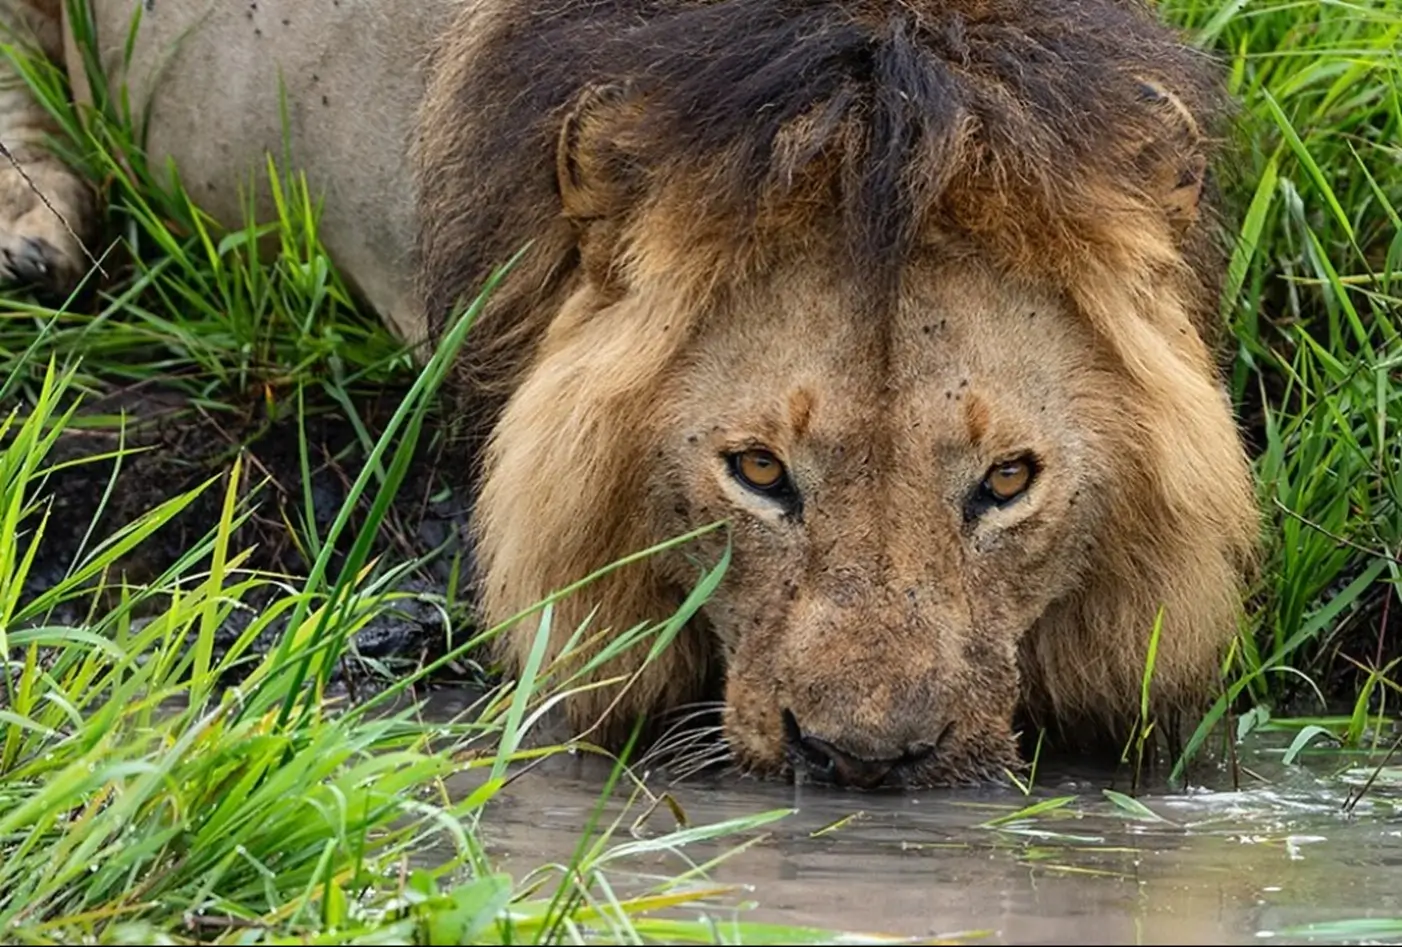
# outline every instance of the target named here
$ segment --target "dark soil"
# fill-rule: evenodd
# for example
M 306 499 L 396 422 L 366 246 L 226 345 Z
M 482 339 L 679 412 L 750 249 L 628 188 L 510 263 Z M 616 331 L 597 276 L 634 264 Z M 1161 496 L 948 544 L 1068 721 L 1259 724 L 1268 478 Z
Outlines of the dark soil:
M 26 581 L 28 595 L 59 582 L 78 555 L 159 504 L 218 477 L 194 502 L 121 561 L 118 567 L 130 583 L 151 582 L 201 542 L 218 524 L 232 464 L 241 450 L 244 456 L 240 490 L 255 512 L 233 535 L 229 553 L 252 550 L 243 568 L 286 575 L 295 583 L 311 569 L 302 536 L 306 514 L 295 394 L 271 405 L 262 398 L 233 406 L 208 406 L 173 388 L 147 386 L 84 400 L 77 423 L 63 433 L 48 461 L 54 469 L 37 491 L 38 498 L 51 499 L 52 510 L 39 555 Z M 375 536 L 371 555 L 392 566 L 433 554 L 399 585 L 404 591 L 446 593 L 455 556 L 462 556 L 467 509 L 445 470 L 447 452 L 428 426 L 389 514 Z M 323 394 L 317 404 L 309 387 L 304 421 L 316 534 L 324 537 L 341 510 L 374 442 L 364 443 L 342 409 Z M 400 657 L 414 663 L 441 654 L 450 643 L 440 610 L 413 601 L 377 617 L 355 637 L 355 652 L 384 664 Z M 383 391 L 355 398 L 354 407 L 370 439 L 377 438 L 401 401 L 403 391 Z M 327 578 L 334 579 L 368 512 L 377 484 L 372 480 L 341 537 Z M 233 641 L 254 613 L 240 608 L 219 632 L 221 644 Z M 124 446 L 118 416 L 125 412 L 125 457 L 89 460 Z M 83 601 L 57 620 L 78 622 L 91 601 Z M 270 646 L 283 628 L 274 625 L 260 644 Z M 458 575 L 471 575 L 470 562 L 463 556 Z M 460 637 L 466 616 L 455 616 L 454 627 Z M 85 548 L 82 537 L 101 514 Z

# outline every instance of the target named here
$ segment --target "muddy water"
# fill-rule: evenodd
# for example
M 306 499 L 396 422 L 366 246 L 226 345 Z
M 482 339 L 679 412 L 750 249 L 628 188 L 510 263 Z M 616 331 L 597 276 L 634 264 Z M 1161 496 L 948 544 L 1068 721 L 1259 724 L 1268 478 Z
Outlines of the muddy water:
M 1379 780 L 1349 815 L 1340 808 L 1350 788 L 1379 762 L 1322 751 L 1303 764 L 1281 765 L 1286 738 L 1257 739 L 1241 751 L 1245 772 L 1238 791 L 1225 771 L 1197 774 L 1198 785 L 1183 793 L 1146 792 L 1139 797 L 1163 822 L 1131 817 L 1104 796 L 1104 787 L 1126 789 L 1123 772 L 1042 772 L 1029 799 L 1014 789 L 877 795 L 715 776 L 669 785 L 664 774 L 649 778 L 652 791 L 669 791 L 694 826 L 781 808 L 797 810 L 792 816 L 726 840 L 611 862 L 609 878 L 618 887 L 640 891 L 757 836 L 761 839 L 708 871 L 708 881 L 739 887 L 712 910 L 724 917 L 918 938 L 948 935 L 983 943 L 1134 943 L 1361 942 L 1368 938 L 1358 919 L 1402 918 L 1402 798 L 1395 776 Z M 550 862 L 567 863 L 599 798 L 607 768 L 597 760 L 561 756 L 517 779 L 487 810 L 482 827 L 497 865 L 518 877 Z M 994 828 L 985 823 L 1039 800 L 1068 795 L 1076 799 L 1061 809 Z M 629 827 L 647 806 L 620 799 L 606 808 L 609 817 L 626 810 L 616 842 L 631 842 Z M 639 837 L 654 837 L 678 827 L 675 818 L 659 807 L 638 830 Z M 1402 930 L 1396 927 L 1371 942 L 1396 941 Z M 455 702 L 447 695 L 438 704 L 446 712 Z

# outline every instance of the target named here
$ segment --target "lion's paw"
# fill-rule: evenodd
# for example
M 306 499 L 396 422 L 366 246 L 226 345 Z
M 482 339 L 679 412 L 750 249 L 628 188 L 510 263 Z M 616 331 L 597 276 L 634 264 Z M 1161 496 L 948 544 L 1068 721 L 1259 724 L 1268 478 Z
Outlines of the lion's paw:
M 29 288 L 44 294 L 63 296 L 72 291 L 90 263 L 81 241 L 93 228 L 96 213 L 91 191 L 78 175 L 54 158 L 47 157 L 23 163 L 24 175 L 11 164 L 0 168 L 0 286 Z

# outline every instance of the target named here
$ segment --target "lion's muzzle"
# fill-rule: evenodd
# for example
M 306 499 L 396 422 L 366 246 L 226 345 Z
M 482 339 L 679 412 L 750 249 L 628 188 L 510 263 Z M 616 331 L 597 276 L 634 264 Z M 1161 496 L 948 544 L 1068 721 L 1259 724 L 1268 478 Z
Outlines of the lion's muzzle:
M 1014 639 L 997 643 L 967 623 L 967 609 L 947 596 L 905 596 L 906 583 L 896 583 L 896 590 L 868 581 L 866 595 L 836 602 L 827 594 L 799 595 L 790 605 L 785 619 L 757 626 L 743 636 L 727 662 L 725 733 L 737 762 L 750 771 L 857 789 L 915 788 L 981 782 L 1000 777 L 1004 767 L 1018 762 L 1011 725 L 1019 687 Z

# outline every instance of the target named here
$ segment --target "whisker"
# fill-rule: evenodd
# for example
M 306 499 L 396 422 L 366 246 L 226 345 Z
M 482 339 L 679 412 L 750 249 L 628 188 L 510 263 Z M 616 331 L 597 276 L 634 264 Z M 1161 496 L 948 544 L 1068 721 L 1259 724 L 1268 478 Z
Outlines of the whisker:
M 671 712 L 677 712 L 697 710 L 705 710 L 720 711 L 724 709 L 725 705 L 725 701 L 721 700 L 706 700 L 689 702 L 677 705 L 671 709 Z
M 693 728 L 677 732 L 666 738 L 660 739 L 653 744 L 654 749 L 688 745 L 704 739 L 712 739 L 723 732 L 723 727 L 716 725 Z
M 678 756 L 698 745 L 708 747 L 713 744 L 723 728 L 719 726 L 697 728 L 679 733 L 669 739 L 659 740 L 641 757 L 640 763 L 653 763 L 661 759 Z
M 695 728 L 690 725 L 694 722 L 700 720 L 713 720 L 713 715 L 710 711 L 702 710 L 694 710 L 687 713 L 665 718 L 669 724 L 654 741 L 654 745 L 667 742 L 675 738 L 680 734 L 688 733 Z M 720 724 L 708 724 L 708 728 L 720 727 Z
M 666 785 L 670 787 L 678 787 L 688 780 L 704 772 L 716 767 L 721 767 L 732 762 L 728 759 L 728 755 L 720 755 L 716 757 L 698 760 L 695 764 L 673 774 L 669 771 Z M 719 771 L 716 775 L 720 778 L 728 778 L 732 774 L 740 775 L 739 768 L 732 765 Z
M 728 745 L 720 744 L 709 750 L 689 759 L 675 760 L 668 768 L 668 784 L 674 786 L 701 771 L 720 764 L 733 761 Z
M 687 723 L 696 719 L 713 715 L 723 709 L 723 705 L 717 704 L 713 706 L 689 705 L 682 708 L 677 708 L 670 712 L 663 718 L 667 725 L 664 736 L 683 726 Z

